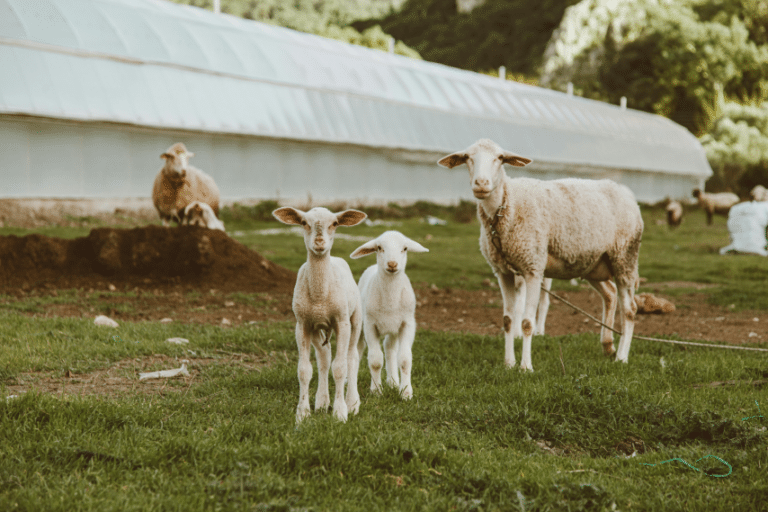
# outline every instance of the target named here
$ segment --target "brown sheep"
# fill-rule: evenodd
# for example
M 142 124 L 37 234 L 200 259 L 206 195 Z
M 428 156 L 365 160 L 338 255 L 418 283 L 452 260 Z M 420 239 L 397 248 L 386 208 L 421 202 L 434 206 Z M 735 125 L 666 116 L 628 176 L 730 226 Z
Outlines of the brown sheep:
M 716 193 L 710 193 L 702 192 L 699 188 L 695 188 L 692 194 L 698 201 L 699 206 L 704 210 L 707 216 L 707 224 L 711 226 L 714 214 L 722 215 L 727 217 L 731 207 L 739 202 L 739 198 L 736 194 L 728 192 Z
M 171 219 L 180 224 L 183 220 L 185 208 L 195 200 L 209 205 L 218 218 L 220 195 L 219 190 L 213 179 L 202 171 L 188 164 L 188 159 L 195 154 L 189 152 L 183 143 L 175 143 L 160 156 L 165 160 L 165 165 L 156 176 L 153 187 L 153 203 L 158 212 L 164 226 L 169 226 Z

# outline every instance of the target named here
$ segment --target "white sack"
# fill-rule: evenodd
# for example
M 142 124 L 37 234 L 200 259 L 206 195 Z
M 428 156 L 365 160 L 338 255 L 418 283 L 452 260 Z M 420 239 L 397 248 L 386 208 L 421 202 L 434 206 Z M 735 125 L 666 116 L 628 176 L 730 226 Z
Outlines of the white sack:
M 758 254 L 764 256 L 768 256 L 766 234 L 766 228 L 768 224 L 768 202 L 745 202 L 734 205 L 729 212 L 727 224 L 732 244 L 720 249 L 720 254 L 724 254 L 730 251 Z

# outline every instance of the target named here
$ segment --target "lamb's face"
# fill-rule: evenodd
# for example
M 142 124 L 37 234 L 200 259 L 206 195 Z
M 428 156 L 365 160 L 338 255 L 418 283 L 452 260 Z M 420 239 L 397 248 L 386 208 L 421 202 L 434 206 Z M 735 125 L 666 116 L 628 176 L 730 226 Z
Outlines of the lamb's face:
M 493 141 L 486 139 L 482 139 L 463 151 L 454 153 L 443 158 L 438 163 L 448 168 L 452 168 L 465 163 L 469 170 L 471 188 L 475 197 L 479 199 L 486 199 L 501 184 L 505 175 L 503 164 L 508 164 L 520 167 L 527 165 L 531 160 L 502 149 Z
M 183 143 L 176 143 L 167 149 L 161 156 L 165 161 L 164 171 L 168 174 L 181 176 L 182 178 L 185 177 L 188 166 L 189 157 L 191 157 L 195 154 L 188 151 Z
M 216 217 L 211 207 L 207 204 L 196 201 L 188 205 L 185 209 L 185 218 L 188 225 L 204 227 L 209 227 L 214 224 Z
M 396 275 L 405 271 L 408 252 L 428 252 L 428 250 L 416 242 L 396 231 L 388 231 L 375 239 L 368 242 L 354 251 L 351 255 L 352 259 L 356 259 L 366 255 L 375 253 L 377 257 L 377 264 L 380 272 L 386 275 Z
M 308 251 L 317 256 L 323 256 L 329 253 L 332 247 L 336 228 L 340 226 L 353 226 L 363 221 L 366 217 L 365 213 L 355 210 L 348 210 L 334 214 L 324 207 L 317 207 L 305 212 L 287 206 L 274 211 L 272 215 L 285 224 L 299 225 L 303 227 L 305 245 Z

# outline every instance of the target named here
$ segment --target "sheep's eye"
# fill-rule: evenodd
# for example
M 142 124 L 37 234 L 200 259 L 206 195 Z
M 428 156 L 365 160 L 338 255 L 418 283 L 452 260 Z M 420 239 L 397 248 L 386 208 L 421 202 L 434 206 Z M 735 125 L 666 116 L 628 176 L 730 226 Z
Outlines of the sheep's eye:
M 304 226 L 308 225 L 307 224 L 307 222 L 306 221 L 302 219 L 301 221 L 301 225 Z
M 334 221 L 334 224 L 333 222 L 332 227 L 337 227 L 339 225 L 338 221 Z
M 378 252 L 381 252 L 382 249 L 381 246 L 378 246 L 377 249 Z

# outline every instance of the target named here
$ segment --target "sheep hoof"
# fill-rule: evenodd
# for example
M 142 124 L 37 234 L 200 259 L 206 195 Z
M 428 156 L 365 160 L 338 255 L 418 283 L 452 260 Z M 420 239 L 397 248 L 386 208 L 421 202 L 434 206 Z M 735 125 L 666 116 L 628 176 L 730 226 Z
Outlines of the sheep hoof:
M 346 422 L 348 417 L 348 413 L 346 404 L 340 404 L 334 408 L 334 416 L 340 421 L 344 423 Z
M 408 400 L 412 399 L 413 395 L 413 391 L 411 387 L 409 386 L 410 387 L 403 388 L 401 391 L 401 395 L 402 399 L 407 400 Z
M 525 366 L 521 365 L 520 367 L 520 371 L 526 373 L 533 373 L 534 370 L 533 370 L 532 366 Z
M 310 412 L 309 408 L 305 408 L 299 407 L 298 409 L 297 407 L 296 418 L 296 422 L 297 424 L 301 423 L 304 419 L 310 416 Z
M 514 359 L 510 359 L 512 360 L 505 360 L 504 363 L 506 368 L 509 369 L 514 368 L 516 364 L 516 360 Z

